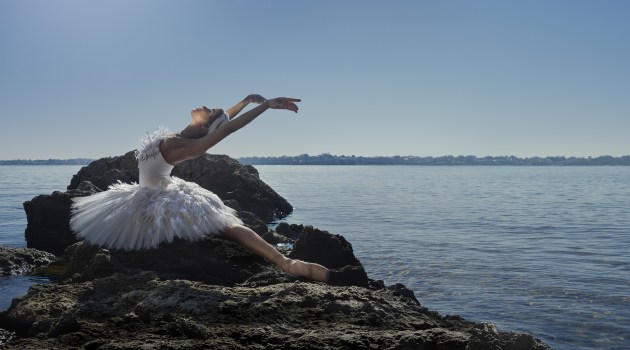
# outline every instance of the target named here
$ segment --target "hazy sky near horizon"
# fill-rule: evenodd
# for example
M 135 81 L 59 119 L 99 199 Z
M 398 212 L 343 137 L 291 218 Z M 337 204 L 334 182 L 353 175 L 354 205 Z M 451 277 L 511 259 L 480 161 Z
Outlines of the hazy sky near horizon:
M 338 155 L 401 155 L 440 156 L 444 155 L 587 156 L 630 154 L 630 1 L 591 1 L 569 0 L 545 1 L 272 1 L 56 0 L 1 0 L 0 5 L 0 159 L 33 159 L 117 156 L 135 148 L 138 138 L 162 125 L 179 132 L 189 121 L 189 110 L 201 105 L 227 108 L 252 92 L 268 97 L 286 96 L 303 98 L 299 114 L 271 110 L 209 151 L 237 157 L 332 153 Z

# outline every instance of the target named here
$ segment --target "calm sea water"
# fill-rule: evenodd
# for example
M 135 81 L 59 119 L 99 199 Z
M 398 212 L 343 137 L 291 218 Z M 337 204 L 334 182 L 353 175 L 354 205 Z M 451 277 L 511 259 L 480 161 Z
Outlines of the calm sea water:
M 295 206 L 294 212 L 286 221 L 306 224 L 344 235 L 353 245 L 356 254 L 373 278 L 382 279 L 388 284 L 402 282 L 413 290 L 423 305 L 442 314 L 458 314 L 470 320 L 495 323 L 501 329 L 531 332 L 557 349 L 630 349 L 630 167 L 432 167 L 384 166 L 258 166 L 261 177 Z
M 321 229 L 344 235 L 353 245 L 357 257 L 362 261 L 371 277 L 384 280 L 388 284 L 400 282 L 411 288 L 423 305 L 442 314 L 458 314 L 470 320 L 495 323 L 500 329 L 531 332 L 556 349 L 630 349 L 630 171 L 630 167 L 433 167 L 389 166 L 258 166 L 262 178 L 295 206 L 294 213 L 286 219 L 289 223 L 309 224 Z M 21 203 L 37 194 L 63 190 L 79 167 L 32 167 L 0 166 L 0 245 L 23 246 L 26 222 Z M 0 279 L 0 309 L 7 307 L 12 296 L 23 294 L 31 282 L 22 278 Z
M 77 173 L 81 166 L 0 166 L 0 245 L 11 247 L 22 247 L 26 245 L 24 234 L 26 226 L 26 217 L 22 203 L 40 194 L 49 194 L 55 191 L 65 191 L 73 175 Z M 25 294 L 33 283 L 42 283 L 47 282 L 48 278 L 29 276 L 18 276 L 4 277 L 0 276 L 0 311 L 5 310 L 10 306 L 11 300 L 15 297 Z

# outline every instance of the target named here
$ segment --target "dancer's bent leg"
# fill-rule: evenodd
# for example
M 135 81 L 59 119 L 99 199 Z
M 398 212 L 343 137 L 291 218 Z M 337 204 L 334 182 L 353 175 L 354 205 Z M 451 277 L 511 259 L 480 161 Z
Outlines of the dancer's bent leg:
M 306 277 L 314 280 L 323 282 L 327 281 L 328 275 L 328 269 L 321 265 L 288 258 L 282 254 L 273 246 L 268 243 L 252 230 L 244 226 L 239 225 L 225 229 L 222 233 L 223 238 L 229 239 L 237 242 L 250 251 L 271 261 L 282 269 L 286 273 L 296 276 Z

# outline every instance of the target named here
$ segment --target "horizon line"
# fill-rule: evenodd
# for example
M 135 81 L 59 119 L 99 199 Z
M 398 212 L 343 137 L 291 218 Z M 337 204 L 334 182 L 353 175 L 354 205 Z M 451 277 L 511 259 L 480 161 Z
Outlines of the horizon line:
M 452 157 L 457 158 L 462 157 L 466 158 L 470 157 L 479 158 L 513 158 L 520 159 L 543 158 L 580 158 L 585 159 L 606 157 L 617 158 L 621 158 L 630 157 L 630 154 L 619 156 L 604 155 L 592 156 L 573 156 L 559 155 L 537 156 L 525 156 L 503 155 L 497 155 L 493 156 L 489 155 L 482 156 L 472 155 L 457 155 L 447 154 L 438 156 L 432 155 L 372 155 L 368 156 L 364 155 L 346 155 L 344 154 L 338 155 L 325 152 L 316 155 L 312 155 L 305 153 L 294 155 L 266 156 L 251 156 L 229 157 L 236 159 L 259 158 L 305 157 L 319 157 L 323 156 L 355 158 L 403 158 L 407 157 L 414 158 L 435 158 Z M 0 159 L 0 162 L 36 162 L 59 161 L 93 161 L 99 159 L 113 157 L 111 156 L 107 157 L 94 158 L 84 157 L 62 158 L 33 159 L 29 158 Z M 206 153 L 209 154 L 219 154 L 217 153 Z

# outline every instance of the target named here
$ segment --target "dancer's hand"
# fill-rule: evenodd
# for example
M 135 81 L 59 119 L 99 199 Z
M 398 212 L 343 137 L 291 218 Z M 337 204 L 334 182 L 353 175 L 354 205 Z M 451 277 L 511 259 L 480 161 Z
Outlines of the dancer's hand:
M 266 101 L 268 102 L 270 108 L 275 109 L 284 109 L 292 111 L 297 113 L 298 111 L 298 106 L 294 103 L 297 102 L 301 102 L 301 99 L 281 97 L 280 97 L 272 99 Z
M 265 98 L 260 95 L 256 94 L 251 94 L 247 96 L 245 100 L 249 103 L 253 103 L 260 104 L 266 102 L 264 101 L 268 101 Z

